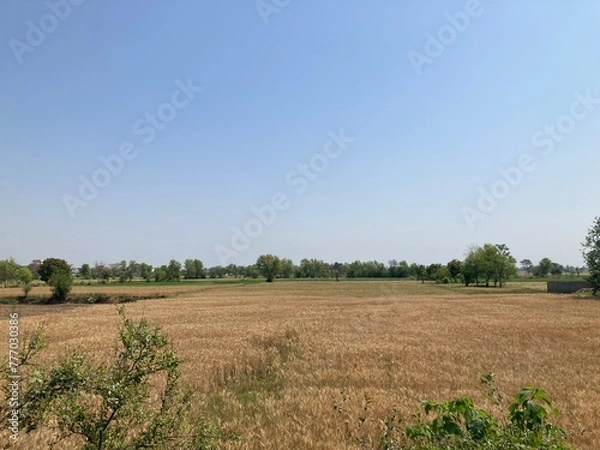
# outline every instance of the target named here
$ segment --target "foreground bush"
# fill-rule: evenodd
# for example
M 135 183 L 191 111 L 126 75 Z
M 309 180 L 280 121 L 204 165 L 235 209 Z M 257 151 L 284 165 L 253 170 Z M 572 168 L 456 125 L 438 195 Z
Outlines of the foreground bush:
M 416 423 L 409 426 L 403 426 L 404 421 L 394 412 L 381 422 L 384 432 L 373 442 L 363 436 L 353 436 L 354 440 L 360 443 L 363 448 L 374 448 L 378 450 L 572 450 L 566 441 L 566 435 L 562 430 L 550 422 L 550 418 L 559 415 L 548 394 L 543 390 L 530 386 L 522 389 L 514 398 L 504 418 L 497 419 L 484 410 L 476 408 L 472 399 L 466 396 L 443 402 L 424 401 L 421 405 L 424 413 L 415 415 Z M 503 406 L 503 397 L 493 381 L 493 374 L 483 376 L 481 382 L 488 387 L 488 394 L 498 406 Z
M 72 353 L 54 367 L 38 368 L 31 366 L 31 360 L 45 345 L 41 329 L 25 342 L 21 355 L 20 369 L 23 380 L 20 387 L 19 424 L 21 435 L 40 429 L 54 440 L 53 444 L 66 441 L 84 450 L 145 449 L 217 449 L 218 432 L 201 419 L 193 420 L 190 416 L 191 392 L 181 388 L 179 381 L 181 360 L 177 358 L 160 329 L 152 327 L 145 319 L 135 323 L 126 317 L 121 308 L 122 324 L 120 328 L 120 344 L 112 362 L 108 367 L 94 365 L 82 353 Z M 0 426 L 6 430 L 10 421 L 9 399 L 11 395 L 9 371 L 5 371 L 4 399 L 0 408 Z

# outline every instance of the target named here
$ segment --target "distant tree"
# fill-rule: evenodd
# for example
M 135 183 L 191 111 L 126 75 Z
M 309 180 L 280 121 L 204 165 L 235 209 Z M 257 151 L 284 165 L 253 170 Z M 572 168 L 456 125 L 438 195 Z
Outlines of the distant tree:
M 125 272 L 125 276 L 127 281 L 130 282 L 135 278 L 141 276 L 141 271 L 140 264 L 136 262 L 138 261 L 132 260 L 131 259 L 127 265 Z
M 448 263 L 446 267 L 447 267 L 450 277 L 453 282 L 457 282 L 458 278 L 462 271 L 462 263 L 459 259 L 454 259 Z
M 162 282 L 167 280 L 167 268 L 166 264 L 161 266 L 153 269 L 153 278 L 155 282 Z
M 411 276 L 413 276 L 417 281 L 421 281 L 421 283 L 425 283 L 425 281 L 427 274 L 426 270 L 426 266 L 425 266 L 421 264 L 415 264 L 411 265 Z
M 79 268 L 78 272 L 79 276 L 85 279 L 90 279 L 92 276 L 92 270 L 89 264 L 85 263 Z
M 551 272 L 553 265 L 553 261 L 546 257 L 540 260 L 539 264 L 532 269 L 532 272 L 536 277 L 543 278 L 547 277 Z
M 594 286 L 593 290 L 593 294 L 596 295 L 600 289 L 600 217 L 596 217 L 582 245 L 583 246 L 582 251 L 584 259 L 588 267 L 589 273 L 587 280 Z
M 62 302 L 66 301 L 68 295 L 72 288 L 73 280 L 71 272 L 67 271 L 59 270 L 60 271 L 53 272 L 50 279 L 48 283 L 52 288 L 53 296 L 53 300 L 58 302 Z
M 550 272 L 551 275 L 555 276 L 559 276 L 563 274 L 564 272 L 564 268 L 561 264 L 555 263 L 553 261 L 552 266 Z
M 500 288 L 502 288 L 505 281 L 510 277 L 517 275 L 516 260 L 511 254 L 508 247 L 504 244 L 496 244 L 497 254 L 494 258 L 495 269 L 494 282 L 495 287 L 498 283 Z
M 39 271 L 40 279 L 45 282 L 49 283 L 53 275 L 60 273 L 67 273 L 71 276 L 71 267 L 66 261 L 62 259 L 53 258 L 49 258 L 44 260 L 40 266 Z
M 141 263 L 140 266 L 140 276 L 147 282 L 149 282 L 152 278 L 153 267 L 150 265 L 146 263 Z
M 395 269 L 395 277 L 400 278 L 406 278 L 410 276 L 409 267 L 407 261 L 403 260 L 398 263 L 398 264 Z
M 186 279 L 191 279 L 206 278 L 206 270 L 203 263 L 198 259 L 186 259 L 184 263 L 184 267 L 183 274 Z
M 246 265 L 244 272 L 244 276 L 250 278 L 255 279 L 259 277 L 260 273 L 256 265 L 248 265 L 247 267 Z
M 276 256 L 271 254 L 259 256 L 256 263 L 256 267 L 260 274 L 265 277 L 267 282 L 272 282 L 276 276 L 277 277 L 281 270 L 281 262 L 280 258 Z
M 213 266 L 208 269 L 208 274 L 209 278 L 213 279 L 217 278 L 221 278 L 225 277 L 227 273 L 227 269 L 225 267 L 221 266 Z
M 483 279 L 487 288 L 492 281 L 495 286 L 503 287 L 504 282 L 510 277 L 517 275 L 516 261 L 505 244 L 494 245 L 486 242 L 483 247 L 477 246 L 473 246 L 468 249 L 467 256 L 464 262 L 462 271 L 466 287 L 472 283 L 479 284 L 479 280 Z
M 6 288 L 9 283 L 13 283 L 17 282 L 18 272 L 20 267 L 16 261 L 12 257 L 8 259 L 0 261 L 0 283 L 3 283 Z
M 534 266 L 531 260 L 527 259 L 524 259 L 520 261 L 520 268 L 528 274 L 526 275 L 530 275 L 533 267 Z
M 336 281 L 339 281 L 340 277 L 343 276 L 345 267 L 343 263 L 336 262 L 335 263 L 331 265 L 331 271 L 336 279 Z
M 235 264 L 229 264 L 229 265 L 225 267 L 226 275 L 237 277 L 243 276 L 243 267 L 239 266 Z
M 18 269 L 16 274 L 16 278 L 19 284 L 23 286 L 28 284 L 32 282 L 34 278 L 33 274 L 29 268 L 24 267 Z
M 465 286 L 472 284 L 478 285 L 483 272 L 482 251 L 481 247 L 477 246 L 470 246 L 467 251 L 466 257 L 462 265 L 462 270 Z
M 281 271 L 280 276 L 283 278 L 291 278 L 294 276 L 295 266 L 292 260 L 290 259 L 285 258 L 281 259 Z
M 182 266 L 179 262 L 174 259 L 172 259 L 169 263 L 166 270 L 166 281 L 172 282 L 175 281 L 180 281 L 181 276 Z
M 322 260 L 314 259 L 302 259 L 300 265 L 300 272 L 302 278 L 328 278 L 330 275 L 330 268 L 329 264 Z
M 34 279 L 39 279 L 39 268 L 41 264 L 42 263 L 36 262 L 32 262 L 27 266 L 30 270 L 32 273 L 34 277 Z

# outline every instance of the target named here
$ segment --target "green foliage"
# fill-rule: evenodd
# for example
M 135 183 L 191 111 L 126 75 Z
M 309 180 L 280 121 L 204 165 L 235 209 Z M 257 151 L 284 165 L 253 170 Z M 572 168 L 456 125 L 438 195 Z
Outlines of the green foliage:
M 0 283 L 3 283 L 5 287 L 10 283 L 17 282 L 19 269 L 19 265 L 17 263 L 13 258 L 8 258 L 10 259 L 0 261 Z
M 177 260 L 172 259 L 166 269 L 165 273 L 166 277 L 166 281 L 172 282 L 175 281 L 180 281 L 182 269 L 182 265 Z
M 203 420 L 192 421 L 188 411 L 191 403 L 191 391 L 182 389 L 179 384 L 181 360 L 175 355 L 161 330 L 152 326 L 144 319 L 133 323 L 120 308 L 122 323 L 120 330 L 120 344 L 110 365 L 95 365 L 82 353 L 71 353 L 56 365 L 29 370 L 21 385 L 21 425 L 25 433 L 41 429 L 50 430 L 57 438 L 57 444 L 68 439 L 72 443 L 78 441 L 82 450 L 153 449 L 217 449 L 218 431 Z M 25 372 L 29 359 L 43 347 L 42 332 L 38 331 L 24 346 L 20 372 Z M 5 400 L 2 404 L 0 424 L 5 426 L 11 415 Z M 10 391 L 6 386 L 4 393 L 9 397 Z M 10 380 L 6 370 L 5 380 Z
M 85 279 L 90 279 L 92 276 L 92 271 L 90 265 L 86 263 L 87 264 L 84 264 L 80 267 L 78 272 L 79 276 Z
M 532 273 L 534 277 L 544 278 L 548 276 L 551 272 L 554 264 L 550 258 L 544 257 L 537 265 L 532 268 Z
M 420 414 L 415 415 L 416 423 L 403 428 L 395 410 L 382 422 L 383 432 L 377 441 L 377 450 L 517 450 L 569 450 L 565 433 L 549 421 L 550 417 L 559 415 L 548 394 L 543 390 L 530 386 L 520 391 L 509 406 L 507 416 L 499 420 L 484 410 L 476 408 L 472 399 L 468 397 L 462 397 L 452 400 L 440 402 L 426 401 L 422 402 L 424 417 Z M 483 375 L 481 380 L 487 389 L 487 394 L 498 407 L 502 406 L 504 397 L 494 383 L 493 374 Z
M 19 268 L 16 274 L 16 277 L 18 281 L 18 283 L 22 285 L 26 285 L 32 282 L 34 278 L 34 276 L 30 269 L 28 268 L 22 267 L 24 268 Z
M 594 285 L 594 294 L 595 296 L 600 289 L 600 217 L 597 217 L 589 230 L 584 242 L 583 243 L 583 255 L 589 270 L 589 274 L 587 278 L 588 281 Z
M 33 287 L 32 283 L 30 282 L 23 285 L 23 290 L 24 296 L 26 299 L 32 289 Z
M 63 271 L 59 271 L 54 273 L 53 273 L 48 283 L 52 288 L 53 300 L 58 302 L 62 302 L 66 301 L 67 297 L 70 292 L 72 288 L 73 283 L 73 279 L 71 273 Z
M 39 275 L 41 280 L 48 284 L 53 276 L 59 273 L 71 273 L 71 267 L 66 261 L 62 259 L 52 258 L 48 258 L 43 261 L 39 268 Z
M 314 259 L 302 259 L 299 268 L 301 278 L 329 278 L 331 274 L 329 264 L 322 260 Z
M 184 274 L 184 278 L 188 279 L 192 279 L 205 278 L 206 276 L 206 270 L 204 266 L 203 262 L 197 259 L 186 259 L 184 263 L 184 268 L 183 272 Z
M 259 273 L 267 279 L 267 282 L 272 282 L 274 278 L 278 276 L 281 270 L 281 262 L 280 258 L 271 254 L 259 256 L 255 265 Z
M 487 243 L 482 247 L 476 246 L 471 247 L 468 251 L 466 259 L 463 263 L 462 270 L 465 285 L 474 284 L 479 285 L 480 280 L 484 281 L 486 287 L 489 287 L 491 282 L 496 286 L 502 287 L 504 283 L 509 277 L 517 275 L 516 261 L 505 244 L 501 244 L 495 245 Z

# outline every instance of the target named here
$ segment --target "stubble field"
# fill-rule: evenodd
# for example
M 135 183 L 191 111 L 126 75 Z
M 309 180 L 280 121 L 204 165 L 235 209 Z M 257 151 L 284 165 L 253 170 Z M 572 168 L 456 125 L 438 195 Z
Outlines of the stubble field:
M 423 399 L 442 400 L 461 395 L 471 395 L 479 406 L 495 410 L 480 389 L 479 375 L 493 371 L 501 390 L 511 395 L 530 383 L 547 390 L 562 413 L 558 421 L 578 448 L 592 450 L 600 449 L 600 301 L 522 291 L 541 289 L 539 285 L 519 286 L 517 290 L 473 290 L 403 281 L 290 281 L 267 284 L 204 284 L 166 292 L 171 298 L 139 301 L 125 305 L 126 314 L 133 318 L 145 317 L 162 328 L 183 360 L 183 381 L 193 387 L 197 396 L 193 408 L 240 438 L 226 443 L 224 449 L 361 449 L 359 441 L 376 440 L 380 424 L 393 406 L 409 421 Z M 23 305 L 18 307 L 22 332 L 44 322 L 50 345 L 39 357 L 42 362 L 56 361 L 70 349 L 81 349 L 100 362 L 113 357 L 120 320 L 115 305 Z M 21 439 L 19 449 L 47 448 L 43 435 Z M 8 339 L 8 314 L 12 307 L 3 305 L 0 332 Z

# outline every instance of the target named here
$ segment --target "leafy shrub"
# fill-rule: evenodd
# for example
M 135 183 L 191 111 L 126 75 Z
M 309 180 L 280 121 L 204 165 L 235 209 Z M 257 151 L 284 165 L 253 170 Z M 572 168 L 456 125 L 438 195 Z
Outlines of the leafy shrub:
M 120 330 L 120 344 L 110 366 L 94 365 L 82 353 L 71 353 L 56 365 L 42 368 L 36 366 L 32 370 L 26 371 L 30 359 L 45 346 L 41 328 L 24 344 L 20 368 L 23 377 L 21 384 L 20 427 L 25 434 L 39 429 L 46 431 L 48 436 L 56 437 L 55 445 L 61 442 L 68 442 L 84 450 L 151 449 L 193 449 L 216 450 L 219 431 L 201 419 L 192 421 L 189 413 L 192 397 L 191 391 L 182 389 L 179 384 L 181 360 L 174 354 L 166 338 L 159 328 L 153 328 L 145 319 L 135 323 L 126 317 L 120 308 L 122 323 Z M 11 412 L 8 407 L 10 395 L 10 372 L 4 370 L 4 389 L 5 399 L 0 406 L 0 426 L 6 431 Z
M 419 413 L 415 415 L 416 423 L 409 426 L 402 426 L 404 420 L 399 417 L 395 409 L 386 419 L 381 421 L 383 432 L 375 439 L 365 436 L 360 428 L 351 435 L 352 440 L 360 443 L 363 448 L 373 448 L 379 450 L 544 450 L 570 450 L 565 433 L 549 421 L 550 417 L 559 415 L 549 396 L 544 390 L 529 386 L 518 392 L 508 407 L 508 414 L 499 420 L 484 410 L 476 408 L 472 399 L 468 397 L 460 397 L 456 399 L 441 402 L 425 401 L 421 404 L 424 414 Z M 482 376 L 482 383 L 489 388 L 488 395 L 498 406 L 502 406 L 504 397 L 494 383 L 492 374 Z M 362 425 L 366 420 L 366 413 L 357 422 Z M 343 411 L 343 407 L 335 406 L 336 411 Z
M 71 274 L 67 272 L 60 271 L 54 273 L 51 277 L 48 283 L 52 288 L 52 294 L 53 292 L 52 300 L 59 302 L 63 302 L 66 301 L 67 297 L 70 292 L 72 288 L 73 280 Z

